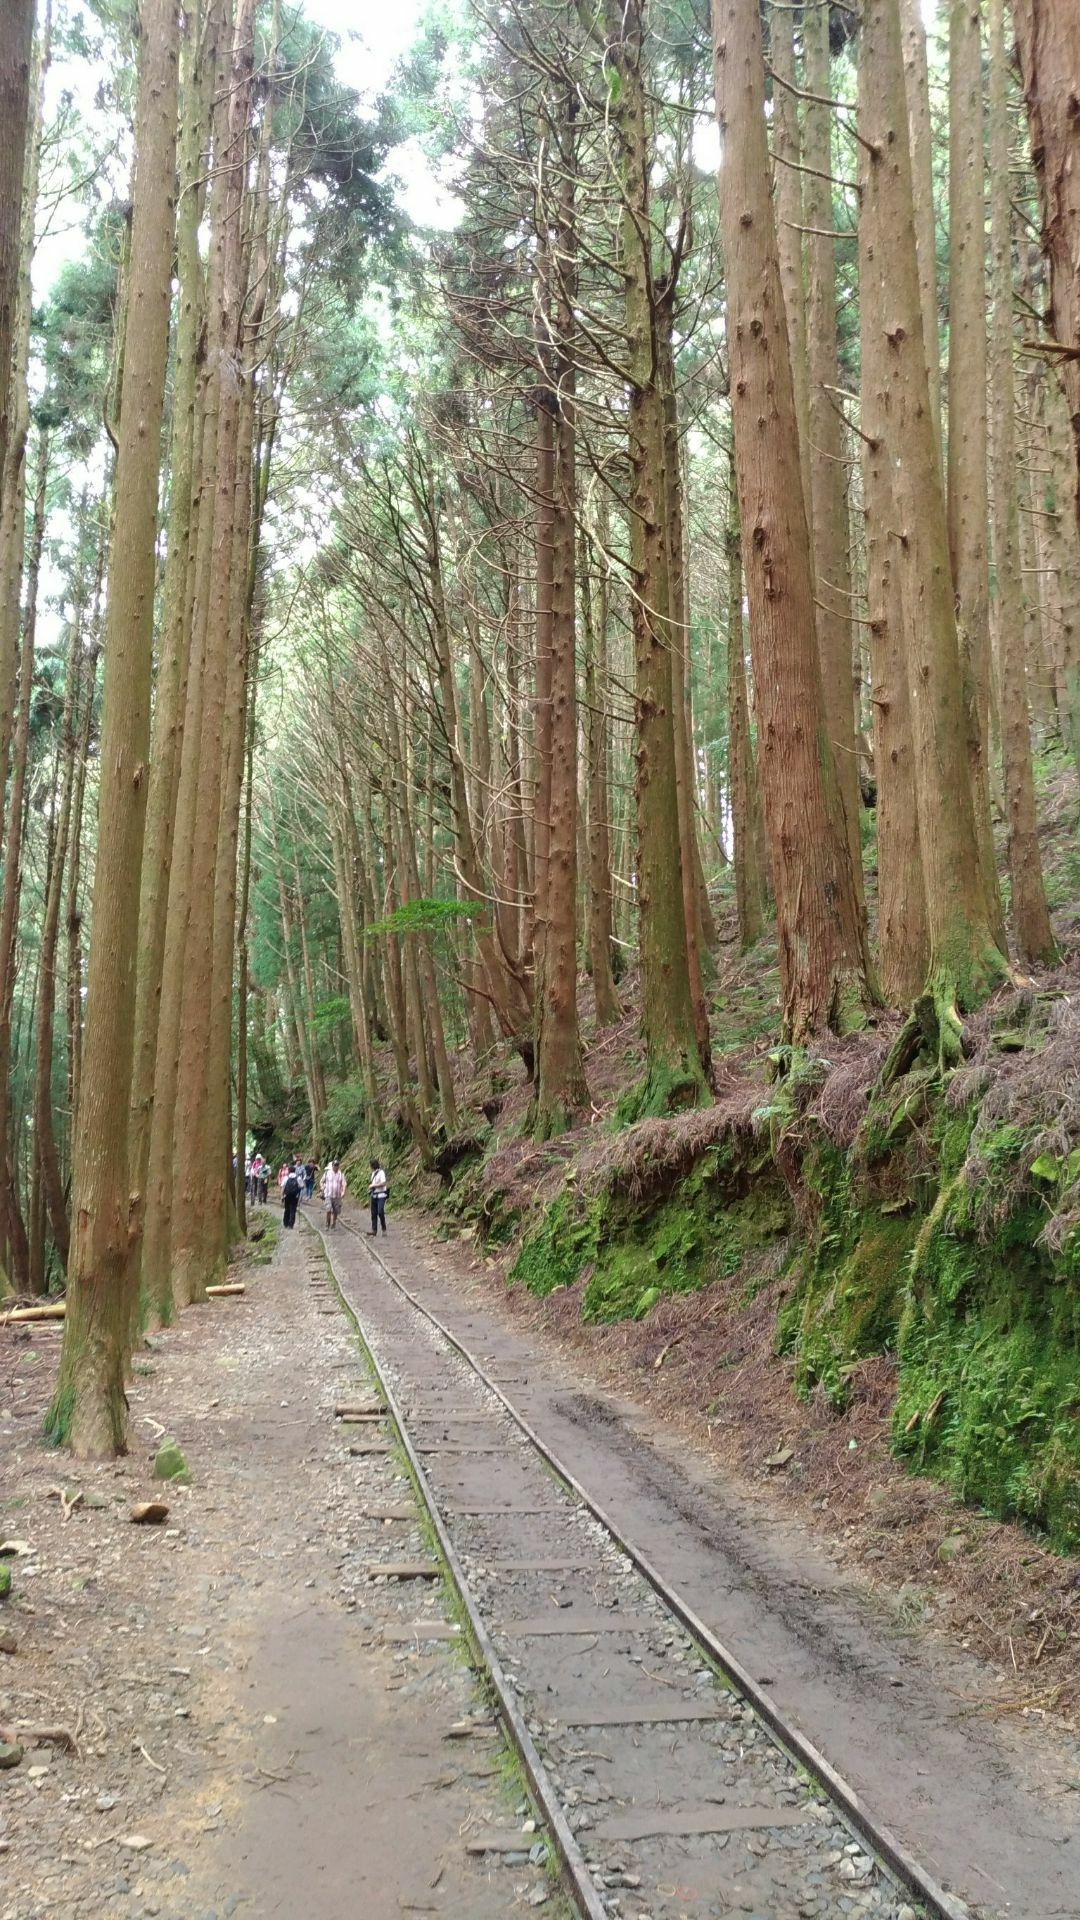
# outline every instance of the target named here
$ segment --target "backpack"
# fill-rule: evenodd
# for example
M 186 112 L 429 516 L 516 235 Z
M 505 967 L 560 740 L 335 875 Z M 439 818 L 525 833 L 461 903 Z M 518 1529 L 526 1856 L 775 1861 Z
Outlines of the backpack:
M 283 1191 L 284 1197 L 289 1199 L 298 1198 L 300 1190 L 299 1182 L 295 1174 L 290 1174 L 285 1183 Z

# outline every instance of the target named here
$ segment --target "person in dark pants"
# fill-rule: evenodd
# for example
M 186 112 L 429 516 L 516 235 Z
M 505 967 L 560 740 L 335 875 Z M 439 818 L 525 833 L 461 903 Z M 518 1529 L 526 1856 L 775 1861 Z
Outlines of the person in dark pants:
M 388 1194 L 388 1183 L 386 1174 L 378 1160 L 371 1160 L 372 1173 L 369 1188 L 371 1215 L 370 1236 L 376 1235 L 381 1224 L 382 1232 L 386 1233 L 385 1207 Z
M 282 1191 L 283 1201 L 283 1227 L 294 1228 L 301 1189 L 301 1184 L 297 1169 L 294 1164 L 289 1169 Z

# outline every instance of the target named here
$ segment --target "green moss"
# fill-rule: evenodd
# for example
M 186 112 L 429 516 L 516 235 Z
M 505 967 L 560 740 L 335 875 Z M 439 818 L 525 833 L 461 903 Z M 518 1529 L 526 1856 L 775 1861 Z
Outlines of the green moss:
M 191 1474 L 182 1450 L 174 1440 L 166 1439 L 160 1446 L 154 1460 L 153 1473 L 155 1478 L 183 1485 L 191 1485 Z
M 693 1290 L 738 1272 L 751 1252 L 770 1245 L 790 1229 L 790 1205 L 785 1187 L 770 1163 L 753 1175 L 733 1161 L 729 1147 L 711 1147 L 672 1193 L 633 1201 L 620 1194 L 603 1194 L 583 1202 L 571 1182 L 525 1241 L 509 1278 L 542 1295 L 575 1282 L 590 1268 L 583 1304 L 585 1319 L 604 1322 L 644 1316 L 663 1294 Z
M 59 1447 L 67 1443 L 75 1407 L 75 1391 L 72 1383 L 68 1382 L 58 1387 L 46 1414 L 43 1429 L 45 1439 L 49 1444 Z
M 1022 1195 L 998 1223 L 988 1244 L 979 1240 L 973 1223 L 969 1183 L 959 1176 L 942 1194 L 919 1239 L 912 1262 L 911 1285 L 900 1331 L 900 1381 L 894 1419 L 894 1446 L 918 1467 L 945 1480 L 961 1497 L 1001 1517 L 1015 1517 L 1044 1528 L 1053 1544 L 1064 1551 L 1080 1552 L 1080 1295 L 1068 1242 L 1061 1261 L 1038 1243 L 1045 1211 Z M 1027 1148 L 1004 1127 L 982 1144 L 991 1165 Z

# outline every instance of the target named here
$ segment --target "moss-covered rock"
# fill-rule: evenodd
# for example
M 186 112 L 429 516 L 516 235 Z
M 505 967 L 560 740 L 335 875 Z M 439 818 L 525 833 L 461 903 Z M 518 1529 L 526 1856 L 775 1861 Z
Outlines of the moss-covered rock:
M 10 1568 L 0 1561 L 0 1600 L 6 1599 L 10 1595 L 12 1582 Z
M 175 1440 L 166 1439 L 159 1448 L 154 1460 L 153 1473 L 155 1478 L 181 1485 L 190 1485 L 192 1478 L 185 1456 Z

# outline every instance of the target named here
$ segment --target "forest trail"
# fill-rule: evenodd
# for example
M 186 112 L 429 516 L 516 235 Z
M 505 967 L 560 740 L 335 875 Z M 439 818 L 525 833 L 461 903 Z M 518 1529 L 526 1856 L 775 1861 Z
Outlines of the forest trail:
M 1052 1729 L 1022 1730 L 978 1709 L 994 1704 L 993 1676 L 982 1664 L 940 1641 L 902 1626 L 801 1527 L 780 1513 L 760 1490 L 740 1486 L 631 1400 L 605 1392 L 555 1343 L 521 1327 L 482 1271 L 473 1270 L 460 1249 L 430 1241 L 421 1222 L 395 1223 L 377 1248 L 390 1270 L 479 1360 L 535 1432 L 753 1675 L 765 1681 L 778 1708 L 858 1791 L 866 1806 L 942 1884 L 958 1892 L 979 1915 L 1056 1920 L 1075 1911 L 1075 1855 L 1080 1833 L 1074 1802 L 1075 1745 Z M 355 1232 L 337 1233 L 333 1241 L 334 1267 L 361 1314 L 388 1285 Z
M 245 1298 L 210 1307 L 156 1338 L 132 1385 L 132 1411 L 142 1441 L 166 1415 L 192 1469 L 192 1487 L 168 1489 L 169 1527 L 132 1529 L 128 1501 L 163 1491 L 150 1480 L 145 1446 L 114 1466 L 80 1469 L 79 1485 L 103 1501 L 64 1520 L 47 1490 L 57 1476 L 56 1456 L 41 1445 L 34 1413 L 51 1383 L 33 1357 L 56 1359 L 51 1329 L 5 1349 L 2 1445 L 18 1419 L 20 1438 L 5 1477 L 3 1531 L 16 1527 L 33 1545 L 4 1620 L 18 1638 L 18 1654 L 0 1659 L 0 1722 L 79 1723 L 79 1756 L 44 1747 L 0 1779 L 0 1912 L 6 1920 L 225 1920 L 308 1913 L 320 1920 L 390 1920 L 401 1912 L 436 1910 L 450 1920 L 502 1920 L 509 1898 L 548 1892 L 543 1867 L 483 1864 L 466 1855 L 462 1832 L 516 1824 L 494 1740 L 445 1740 L 446 1730 L 480 1708 L 473 1678 L 451 1642 L 398 1645 L 381 1639 L 382 1625 L 445 1612 L 440 1587 L 369 1580 L 372 1560 L 430 1558 L 419 1527 L 367 1519 L 364 1511 L 413 1499 L 399 1466 L 389 1458 L 352 1459 L 332 1407 L 366 1385 L 348 1323 L 325 1286 L 307 1234 L 285 1234 L 269 1268 L 249 1270 Z

